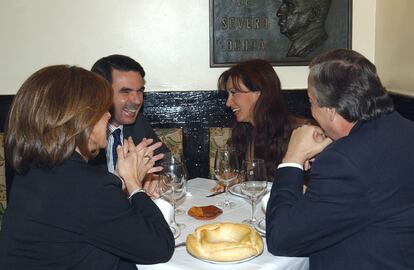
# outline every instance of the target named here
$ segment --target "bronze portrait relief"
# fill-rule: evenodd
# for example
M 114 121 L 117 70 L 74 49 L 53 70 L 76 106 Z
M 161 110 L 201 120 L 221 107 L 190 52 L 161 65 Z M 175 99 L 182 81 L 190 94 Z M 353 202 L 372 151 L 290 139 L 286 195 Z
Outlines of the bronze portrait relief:
M 242 61 L 258 58 L 267 60 L 276 66 L 301 65 L 307 65 L 313 57 L 323 52 L 336 48 L 351 48 L 352 0 L 210 0 L 210 67 L 222 67 L 231 66 Z
M 286 36 L 291 42 L 289 49 L 286 55 L 289 57 L 302 57 L 307 55 L 317 47 L 321 45 L 328 37 L 328 35 L 325 29 L 325 21 L 327 17 L 331 2 L 331 0 L 283 0 L 277 12 L 277 16 L 279 19 L 280 33 Z

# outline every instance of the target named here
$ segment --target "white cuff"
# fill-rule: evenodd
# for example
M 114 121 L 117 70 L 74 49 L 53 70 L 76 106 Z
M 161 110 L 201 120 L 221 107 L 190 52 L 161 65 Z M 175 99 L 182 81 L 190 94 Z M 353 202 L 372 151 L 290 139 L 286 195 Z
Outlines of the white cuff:
M 277 169 L 285 167 L 293 167 L 298 168 L 302 170 L 303 170 L 303 165 L 296 163 L 282 163 L 278 165 Z
M 146 191 L 142 188 L 138 188 L 140 189 L 137 189 L 130 193 L 130 194 L 128 198 L 130 200 L 134 194 L 135 195 L 137 193 L 144 192 L 142 193 L 146 193 Z

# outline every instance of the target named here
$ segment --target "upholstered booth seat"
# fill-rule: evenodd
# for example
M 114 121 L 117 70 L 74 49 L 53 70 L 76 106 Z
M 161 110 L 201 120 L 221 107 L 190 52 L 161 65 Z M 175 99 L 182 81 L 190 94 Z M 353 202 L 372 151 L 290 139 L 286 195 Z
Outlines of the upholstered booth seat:
M 214 167 L 215 155 L 218 148 L 223 147 L 226 145 L 231 135 L 231 128 L 225 127 L 227 128 L 219 127 L 212 127 L 210 128 L 209 129 L 209 165 L 210 177 L 211 179 L 215 179 L 214 171 Z
M 182 128 L 156 128 L 154 130 L 157 135 L 160 139 L 171 151 L 176 157 L 181 157 L 183 154 L 183 135 Z
M 0 132 L 0 224 L 6 207 L 6 186 L 5 179 L 6 181 L 5 172 L 5 167 L 4 148 L 4 134 Z

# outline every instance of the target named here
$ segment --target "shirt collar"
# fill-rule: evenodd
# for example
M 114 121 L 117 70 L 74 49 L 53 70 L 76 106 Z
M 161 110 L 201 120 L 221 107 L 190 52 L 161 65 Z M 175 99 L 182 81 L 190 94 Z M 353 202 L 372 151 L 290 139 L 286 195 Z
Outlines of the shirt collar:
M 117 127 L 111 124 L 108 124 L 108 128 L 109 134 L 113 134 L 111 133 L 117 129 L 121 129 L 121 133 L 123 130 L 123 125 L 117 126 Z

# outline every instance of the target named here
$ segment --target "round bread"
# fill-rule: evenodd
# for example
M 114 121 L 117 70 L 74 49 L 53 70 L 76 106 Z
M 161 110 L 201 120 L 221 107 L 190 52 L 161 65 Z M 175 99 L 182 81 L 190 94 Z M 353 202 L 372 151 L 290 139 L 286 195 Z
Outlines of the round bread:
M 195 232 L 187 236 L 186 244 L 187 250 L 190 254 L 198 258 L 218 262 L 225 262 L 238 261 L 259 255 L 263 250 L 263 242 L 260 236 L 252 226 L 244 224 L 228 223 L 215 223 L 213 224 L 208 224 L 198 227 Z

